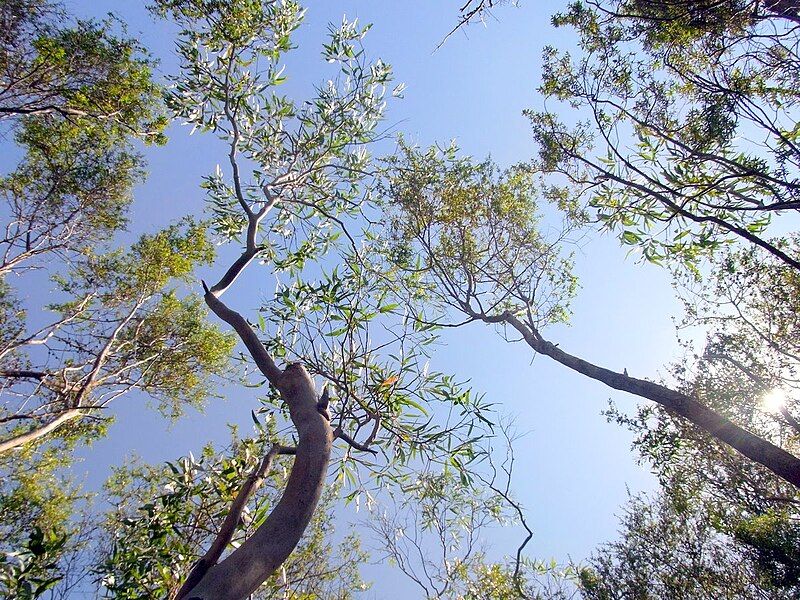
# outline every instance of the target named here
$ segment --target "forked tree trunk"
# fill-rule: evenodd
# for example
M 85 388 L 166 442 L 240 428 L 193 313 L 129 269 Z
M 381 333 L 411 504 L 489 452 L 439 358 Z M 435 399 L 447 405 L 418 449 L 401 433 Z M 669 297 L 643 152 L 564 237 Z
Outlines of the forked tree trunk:
M 189 600 L 240 600 L 252 593 L 281 566 L 299 542 L 312 517 L 324 486 L 331 447 L 331 430 L 327 420 L 318 412 L 314 384 L 301 365 L 290 365 L 284 372 L 281 394 L 289 406 L 291 418 L 299 437 L 293 466 L 282 497 L 265 521 L 252 536 L 220 563 L 211 567 L 197 584 L 184 596 Z
M 277 389 L 288 406 L 291 420 L 297 431 L 298 440 L 294 462 L 282 497 L 265 521 L 252 536 L 222 561 L 208 568 L 196 584 L 180 597 L 189 600 L 242 600 L 252 593 L 281 566 L 298 544 L 313 515 L 324 486 L 331 451 L 332 433 L 328 420 L 319 412 L 314 382 L 301 364 L 291 364 L 283 371 L 277 368 L 262 344 L 243 317 L 223 304 L 212 291 L 206 291 L 205 300 L 212 311 L 236 330 L 259 368 Z

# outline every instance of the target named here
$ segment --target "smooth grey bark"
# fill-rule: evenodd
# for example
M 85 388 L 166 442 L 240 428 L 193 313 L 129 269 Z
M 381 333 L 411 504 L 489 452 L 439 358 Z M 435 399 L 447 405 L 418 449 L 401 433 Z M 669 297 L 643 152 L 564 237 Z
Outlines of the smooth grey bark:
M 303 366 L 297 363 L 288 365 L 283 371 L 278 368 L 243 317 L 226 306 L 209 289 L 205 296 L 206 303 L 215 314 L 234 328 L 242 339 L 260 370 L 278 390 L 289 408 L 290 416 L 298 435 L 294 463 L 282 497 L 265 521 L 250 538 L 218 564 L 211 566 L 194 586 L 181 597 L 190 600 L 241 600 L 255 591 L 288 557 L 299 542 L 313 515 L 324 486 L 330 455 L 333 435 L 328 420 L 318 411 L 316 390 L 313 381 Z

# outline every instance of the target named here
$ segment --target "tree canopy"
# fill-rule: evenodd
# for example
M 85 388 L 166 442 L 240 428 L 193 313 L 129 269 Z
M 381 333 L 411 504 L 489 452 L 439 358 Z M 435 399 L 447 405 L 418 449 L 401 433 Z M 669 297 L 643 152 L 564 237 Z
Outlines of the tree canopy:
M 797 44 L 800 10 L 796 2 L 592 0 L 572 3 L 552 18 L 554 28 L 570 28 L 579 43 L 572 51 L 546 47 L 540 91 L 547 106 L 527 111 L 538 155 L 509 166 L 469 156 L 454 143 L 421 147 L 385 119 L 392 102 L 404 93 L 389 64 L 369 51 L 370 26 L 344 17 L 318 42 L 319 81 L 307 81 L 296 47 L 307 10 L 294 0 L 154 0 L 148 11 L 175 31 L 175 70 L 157 75 L 156 60 L 116 19 L 80 21 L 55 2 L 0 2 L 0 119 L 19 158 L 0 179 L 4 226 L 0 267 L 0 592 L 20 599 L 88 593 L 111 598 L 354 598 L 369 588 L 359 569 L 369 558 L 360 534 L 372 530 L 377 560 L 395 563 L 426 598 L 782 598 L 800 594 L 798 329 L 800 250 L 794 221 L 798 207 Z M 481 324 L 578 374 L 644 400 L 633 413 L 609 405 L 606 417 L 631 431 L 637 460 L 657 477 L 658 490 L 632 496 L 621 517 L 620 534 L 585 559 L 559 564 L 531 554 L 535 530 L 511 484 L 519 475 L 510 428 L 492 394 L 473 390 L 466 374 L 436 368 L 444 331 Z M 575 238 L 613 231 L 624 247 L 667 270 L 683 306 L 678 329 L 701 333 L 683 343 L 684 358 L 661 377 L 631 375 L 569 352 L 553 339 L 570 319 L 579 288 L 574 266 Z M 117 467 L 101 492 L 85 491 L 76 472 L 76 451 L 106 435 L 114 401 L 143 401 L 171 420 L 245 388 L 259 398 L 249 435 L 232 425 L 228 444 L 197 444 L 193 452 L 159 465 L 133 460 Z M 169 124 L 184 125 L 219 158 L 199 183 L 191 215 L 148 231 L 126 230 L 135 189 L 146 178 L 145 145 L 166 144 Z M 512 525 L 522 538 L 499 555 L 481 542 L 487 530 Z M 504 2 L 464 3 L 456 29 L 487 17 Z M 335 533 L 342 505 L 365 507 L 362 528 Z M 256 272 L 263 287 L 256 307 L 244 292 Z M 596 362 L 621 364 L 599 347 Z

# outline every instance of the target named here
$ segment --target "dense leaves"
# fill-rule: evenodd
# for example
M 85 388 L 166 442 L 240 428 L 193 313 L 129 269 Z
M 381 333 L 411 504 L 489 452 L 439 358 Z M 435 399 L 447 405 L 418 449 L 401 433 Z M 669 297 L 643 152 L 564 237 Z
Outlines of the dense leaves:
M 768 240 L 767 226 L 778 217 L 797 210 L 798 129 L 797 26 L 793 19 L 780 15 L 775 3 L 610 1 L 575 3 L 554 18 L 555 26 L 575 29 L 581 47 L 577 55 L 546 48 L 541 93 L 570 105 L 577 118 L 568 123 L 555 112 L 529 112 L 544 168 L 566 175 L 572 193 L 587 199 L 587 216 L 619 234 L 622 242 L 640 248 L 645 258 L 657 263 L 667 259 L 692 266 L 728 240 L 736 239 L 759 246 L 795 269 L 800 268 L 797 255 Z
M 525 315 L 538 327 L 565 322 L 569 314 L 569 303 L 577 286 L 569 258 L 563 256 L 559 243 L 565 234 L 543 221 L 536 202 L 537 186 L 533 174 L 521 166 L 502 172 L 490 162 L 476 163 L 468 158 L 459 156 L 456 148 L 422 150 L 403 145 L 399 155 L 388 160 L 385 189 L 387 209 L 393 218 L 387 237 L 393 240 L 390 259 L 401 269 L 419 273 L 418 284 L 427 287 L 425 301 L 451 307 L 473 319 L 482 315 L 495 316 L 507 311 Z
M 232 339 L 202 321 L 203 310 L 197 298 L 177 296 L 175 288 L 165 287 L 169 282 L 188 277 L 196 264 L 207 260 L 213 254 L 202 226 L 190 223 L 183 227 L 175 226 L 153 236 L 145 236 L 128 252 L 116 251 L 100 255 L 89 255 L 56 283 L 67 300 L 49 306 L 56 316 L 55 321 L 38 331 L 18 330 L 3 341 L 3 390 L 7 399 L 3 411 L 6 441 L 9 448 L 21 441 L 33 440 L 53 422 L 62 419 L 96 418 L 107 403 L 133 389 L 146 390 L 166 414 L 179 415 L 185 402 L 200 406 L 211 392 L 212 374 L 223 372 L 232 346 Z
M 135 40 L 118 35 L 114 30 L 115 22 L 71 21 L 58 4 L 47 0 L 4 0 L 0 6 L 0 71 L 3 86 L 0 95 L 0 119 L 16 118 L 26 115 L 52 115 L 80 123 L 100 122 L 108 136 L 122 140 L 129 133 L 149 142 L 165 142 L 162 132 L 166 122 L 156 101 L 160 90 L 152 79 L 153 62 Z
M 41 449 L 27 448 L 15 457 L 2 457 L 0 464 L 4 475 L 0 484 L 0 509 L 3 519 L 0 529 L 2 540 L 0 547 L 0 592 L 4 597 L 29 598 L 39 597 L 58 584 L 68 583 L 79 574 L 69 572 L 69 564 L 63 559 L 67 555 L 78 552 L 85 547 L 90 526 L 80 522 L 79 510 L 84 496 L 77 485 L 60 471 L 71 463 L 69 456 L 61 448 Z M 80 530 L 82 525 L 85 529 L 82 536 Z
M 590 559 L 588 566 L 581 570 L 580 579 L 583 597 L 593 600 L 609 600 L 619 598 L 655 599 L 726 598 L 766 598 L 793 597 L 791 588 L 773 587 L 767 583 L 741 546 L 728 536 L 720 535 L 712 526 L 714 516 L 701 507 L 669 496 L 653 499 L 636 499 L 624 510 L 621 538 L 604 546 Z

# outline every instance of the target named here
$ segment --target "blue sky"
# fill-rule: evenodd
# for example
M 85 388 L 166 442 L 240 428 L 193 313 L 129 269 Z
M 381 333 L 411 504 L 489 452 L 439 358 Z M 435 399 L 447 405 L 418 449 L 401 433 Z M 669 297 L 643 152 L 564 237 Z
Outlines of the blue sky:
M 476 25 L 452 36 L 440 50 L 433 50 L 455 23 L 458 2 L 349 0 L 312 3 L 297 38 L 300 48 L 289 60 L 288 92 L 302 94 L 321 78 L 324 65 L 318 54 L 329 21 L 339 22 L 343 14 L 375 25 L 365 41 L 368 53 L 393 64 L 397 80 L 407 83 L 404 99 L 389 106 L 388 123 L 421 145 L 455 139 L 464 152 L 479 157 L 490 155 L 502 166 L 529 159 L 535 151 L 522 109 L 542 107 L 537 92 L 541 50 L 547 43 L 567 49 L 572 42 L 567 32 L 551 28 L 548 18 L 565 4 L 552 1 L 523 2 L 521 8 L 499 8 L 485 26 Z M 625 410 L 635 406 L 632 398 L 580 377 L 543 356 L 535 359 L 527 346 L 507 344 L 487 326 L 475 325 L 448 333 L 435 359 L 437 370 L 454 372 L 515 418 L 517 431 L 526 434 L 515 446 L 517 458 L 515 493 L 525 506 L 535 535 L 528 549 L 535 558 L 582 559 L 599 543 L 613 538 L 618 524 L 614 515 L 628 493 L 653 487 L 652 477 L 634 461 L 628 434 L 600 415 L 610 397 Z M 655 378 L 664 364 L 677 357 L 672 315 L 679 314 L 666 271 L 638 263 L 612 238 L 591 232 L 576 251 L 577 272 L 581 285 L 571 325 L 548 330 L 547 337 L 569 352 L 616 370 L 627 369 L 632 376 Z M 144 409 L 140 398 L 127 398 L 114 409 L 119 418 L 107 437 L 88 449 L 78 470 L 92 487 L 108 476 L 110 467 L 135 454 L 150 462 L 170 459 L 190 451 L 197 453 L 206 441 L 228 439 L 227 422 L 236 422 L 247 432 L 256 398 L 246 390 L 228 389 L 224 401 L 213 401 L 204 414 L 193 414 L 168 427 L 154 411 Z M 184 215 L 202 212 L 203 196 L 198 184 L 225 156 L 210 136 L 188 136 L 188 128 L 172 127 L 168 146 L 146 150 L 150 172 L 147 182 L 137 189 L 129 236 L 156 229 Z M 67 7 L 80 16 L 100 16 L 111 11 L 129 25 L 129 32 L 161 60 L 161 74 L 175 71 L 172 27 L 162 22 L 153 22 L 140 3 L 105 0 L 66 1 Z M 234 300 L 240 309 L 255 308 L 269 291 L 264 271 L 250 270 Z M 413 598 L 395 575 L 374 568 L 365 575 L 379 578 L 370 598 Z M 514 551 L 517 531 L 492 536 L 498 553 Z M 212 271 L 200 275 L 213 280 Z

